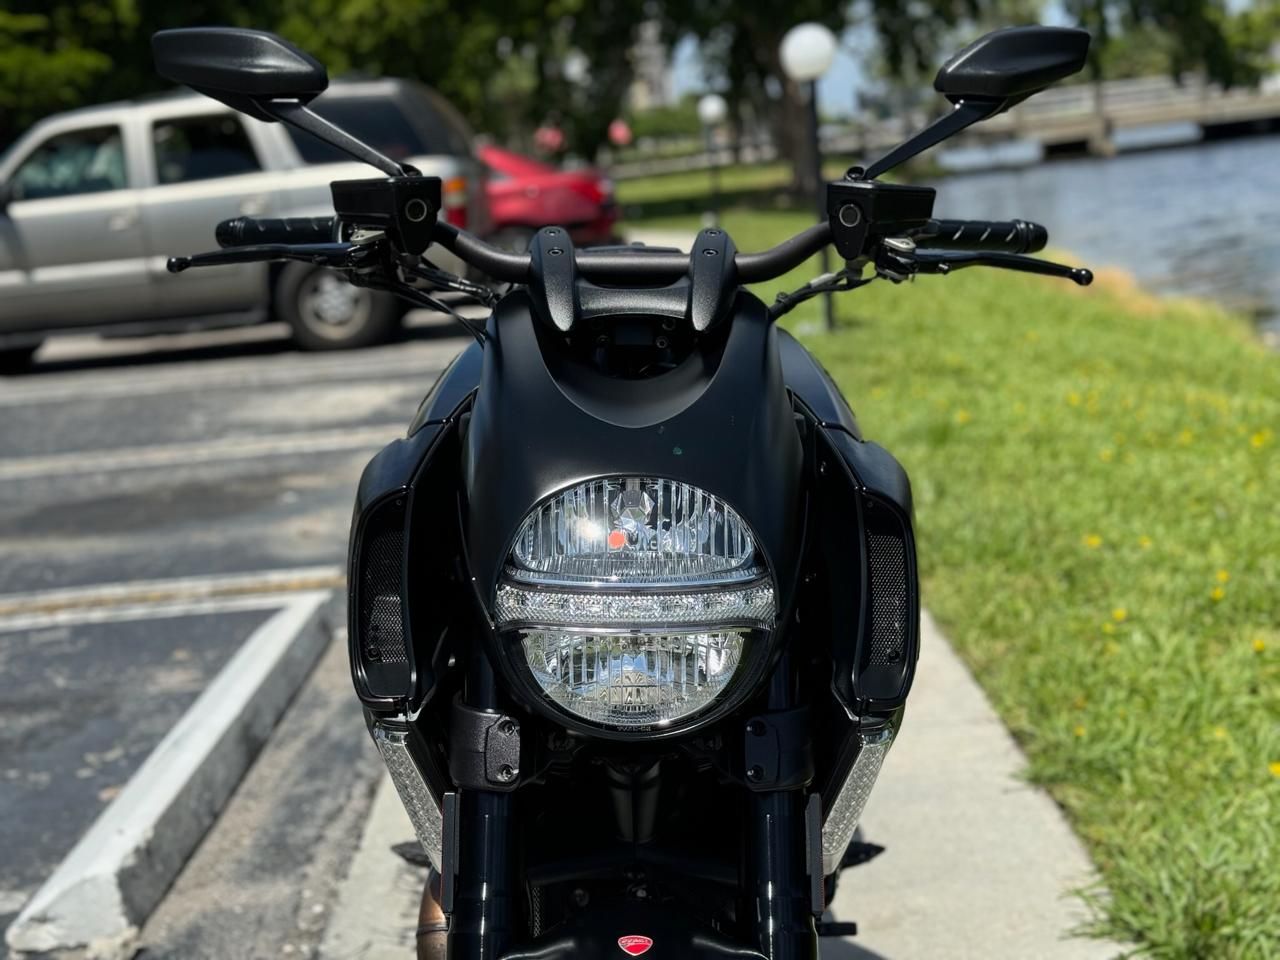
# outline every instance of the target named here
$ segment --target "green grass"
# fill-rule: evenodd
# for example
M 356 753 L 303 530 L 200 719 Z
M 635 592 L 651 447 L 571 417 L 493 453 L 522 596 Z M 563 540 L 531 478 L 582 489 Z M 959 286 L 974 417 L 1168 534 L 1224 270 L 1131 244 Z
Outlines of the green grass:
M 710 195 L 712 173 L 708 170 L 696 170 L 620 180 L 615 184 L 618 203 L 628 207 L 685 200 L 706 200 Z M 790 164 L 780 162 L 757 165 L 741 165 L 725 166 L 719 170 L 721 191 L 725 194 L 738 194 L 750 192 L 788 189 L 793 181 Z M 824 165 L 824 174 L 831 179 L 838 179 L 853 161 L 848 158 L 829 158 Z
M 1280 370 L 1280 357 L 1258 346 L 1244 322 L 1203 304 L 1160 301 L 1105 272 L 1092 289 L 1006 272 L 972 270 L 896 287 L 881 282 L 837 300 L 840 332 L 804 337 L 850 398 L 866 436 L 884 443 L 906 464 L 914 481 L 925 603 L 932 609 L 1030 758 L 1030 776 L 1061 803 L 1101 869 L 1106 891 L 1093 891 L 1091 932 L 1134 942 L 1141 955 L 1164 958 L 1280 958 Z M 724 219 L 740 249 L 762 249 L 806 223 L 797 215 L 731 214 Z M 811 302 L 792 315 L 792 328 L 816 329 L 819 309 Z M 816 271 L 811 267 L 757 293 L 793 288 Z M 697 228 L 688 219 L 648 225 Z

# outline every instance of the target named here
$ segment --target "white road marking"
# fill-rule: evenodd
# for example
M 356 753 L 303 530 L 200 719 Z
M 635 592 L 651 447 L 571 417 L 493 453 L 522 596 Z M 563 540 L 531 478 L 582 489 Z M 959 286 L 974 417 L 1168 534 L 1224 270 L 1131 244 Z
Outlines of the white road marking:
M 72 451 L 48 455 L 0 460 L 0 481 L 103 473 L 265 457 L 375 449 L 404 435 L 405 425 L 400 422 L 353 428 L 331 429 L 246 437 L 228 437 L 215 440 L 86 451 Z
M 26 905 L 4 936 L 11 951 L 44 953 L 87 949 L 95 955 L 131 956 L 138 929 L 208 829 L 332 636 L 325 624 L 322 607 L 330 595 L 326 590 L 291 595 L 280 611 L 260 626 L 230 659 Z
M 0 407 L 22 406 L 63 402 L 96 402 L 103 399 L 195 392 L 214 389 L 253 389 L 314 383 L 319 384 L 366 379 L 419 378 L 426 389 L 443 368 L 442 362 L 457 352 L 457 344 L 448 344 L 444 350 L 408 351 L 402 356 L 391 357 L 384 355 L 355 359 L 313 361 L 309 360 L 290 364 L 253 362 L 209 364 L 188 364 L 150 375 L 135 370 L 87 375 L 82 372 L 49 375 L 43 378 L 28 377 L 15 381 L 0 381 Z

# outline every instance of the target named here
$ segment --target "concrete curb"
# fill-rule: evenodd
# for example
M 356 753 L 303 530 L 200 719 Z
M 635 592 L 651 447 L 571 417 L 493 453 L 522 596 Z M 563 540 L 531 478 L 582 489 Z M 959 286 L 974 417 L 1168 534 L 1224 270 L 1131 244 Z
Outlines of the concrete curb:
M 248 638 L 39 889 L 6 931 L 6 944 L 18 957 L 55 953 L 105 958 L 127 955 L 141 925 L 203 837 L 332 637 L 326 613 L 330 591 L 312 591 L 294 595 Z
M 384 774 L 378 785 L 362 838 L 332 910 L 318 954 L 319 960 L 404 960 L 415 954 L 418 910 L 426 878 L 426 869 L 409 865 L 390 849 L 396 844 L 414 840 L 414 831 L 390 778 Z

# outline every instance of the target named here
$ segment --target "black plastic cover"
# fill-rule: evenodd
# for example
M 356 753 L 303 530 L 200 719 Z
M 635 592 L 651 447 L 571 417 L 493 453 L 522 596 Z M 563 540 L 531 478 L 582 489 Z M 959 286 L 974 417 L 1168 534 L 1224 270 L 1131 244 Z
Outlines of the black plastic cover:
M 330 184 L 333 205 L 338 219 L 345 223 L 367 229 L 384 231 L 397 250 L 417 256 L 429 247 L 442 201 L 442 186 L 440 178 L 419 176 L 392 177 L 334 181 Z
M 1085 66 L 1091 35 L 1083 29 L 1042 26 L 1021 26 L 994 31 L 977 40 L 948 60 L 937 73 L 934 85 L 936 90 L 954 102 L 964 100 L 1021 100 L 1058 81 L 1079 72 Z
M 274 122 L 275 118 L 257 105 L 261 101 L 285 99 L 308 103 L 328 87 L 327 71 L 319 61 L 282 38 L 268 32 L 228 27 L 195 27 L 160 31 L 152 37 L 152 49 L 157 71 L 163 77 L 186 86 L 263 121 Z
M 862 180 L 843 180 L 827 183 L 826 206 L 833 242 L 840 255 L 846 260 L 854 260 L 864 255 L 872 242 L 884 237 L 907 236 L 929 223 L 936 194 L 935 188 Z

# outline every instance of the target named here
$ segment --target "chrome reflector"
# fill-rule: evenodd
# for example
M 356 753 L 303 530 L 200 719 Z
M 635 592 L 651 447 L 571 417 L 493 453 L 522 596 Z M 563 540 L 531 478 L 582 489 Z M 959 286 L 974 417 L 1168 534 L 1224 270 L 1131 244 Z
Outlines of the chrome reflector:
M 442 856 L 443 822 L 441 808 L 414 761 L 408 746 L 408 735 L 406 731 L 386 727 L 379 722 L 374 725 L 373 738 L 383 758 L 404 808 L 408 814 L 422 848 L 437 870 L 441 870 Z
M 869 796 L 878 776 L 884 759 L 894 739 L 895 731 L 891 724 L 859 735 L 860 749 L 834 802 L 826 813 L 822 834 L 822 844 L 824 875 L 829 875 L 837 869 L 852 840 Z

